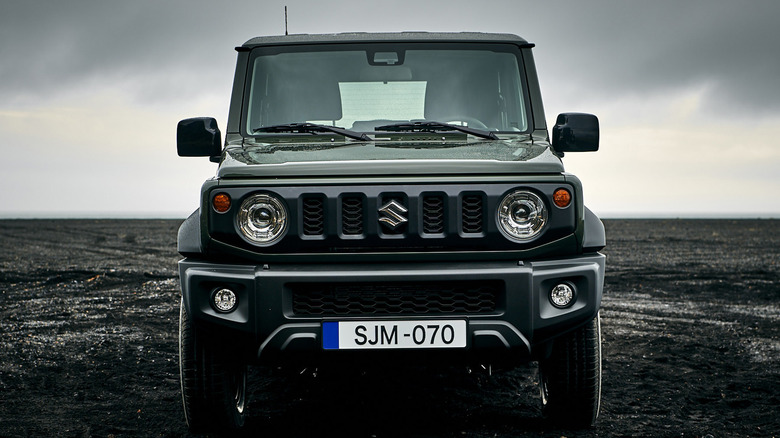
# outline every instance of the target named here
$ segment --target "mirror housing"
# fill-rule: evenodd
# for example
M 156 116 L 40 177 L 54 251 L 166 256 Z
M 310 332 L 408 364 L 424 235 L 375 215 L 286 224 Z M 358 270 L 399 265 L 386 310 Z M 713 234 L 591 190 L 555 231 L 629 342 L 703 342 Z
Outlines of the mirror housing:
M 199 156 L 217 157 L 221 156 L 222 146 L 221 133 L 217 125 L 216 119 L 208 117 L 200 117 L 182 120 L 177 124 L 177 151 L 179 156 L 188 157 Z
M 563 113 L 558 115 L 555 126 L 552 131 L 552 144 L 554 149 L 559 152 L 578 152 L 597 151 L 599 146 L 599 124 L 598 119 L 595 115 L 582 113 Z

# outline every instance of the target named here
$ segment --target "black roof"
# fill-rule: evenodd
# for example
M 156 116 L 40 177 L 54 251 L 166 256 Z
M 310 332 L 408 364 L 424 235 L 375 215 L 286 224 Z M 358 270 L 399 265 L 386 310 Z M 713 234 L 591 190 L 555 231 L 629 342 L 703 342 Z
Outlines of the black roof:
M 512 43 L 531 48 L 533 45 L 517 35 L 500 33 L 488 33 L 466 32 L 452 33 L 430 32 L 369 33 L 356 32 L 354 33 L 320 34 L 300 34 L 277 36 L 267 36 L 253 38 L 244 43 L 243 48 L 272 45 L 341 43 L 356 42 L 427 42 L 432 41 L 455 42 L 487 42 Z

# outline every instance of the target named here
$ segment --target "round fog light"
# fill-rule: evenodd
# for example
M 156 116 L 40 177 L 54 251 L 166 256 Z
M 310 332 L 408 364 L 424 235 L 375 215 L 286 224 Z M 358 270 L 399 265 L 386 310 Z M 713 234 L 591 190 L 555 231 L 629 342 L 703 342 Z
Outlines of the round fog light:
M 569 285 L 565 283 L 562 283 L 557 285 L 551 290 L 550 295 L 550 300 L 553 305 L 558 308 L 563 308 L 567 307 L 573 303 L 574 299 L 574 292 L 573 288 Z
M 237 302 L 237 298 L 236 294 L 232 291 L 228 289 L 219 289 L 214 293 L 213 298 L 213 302 L 214 306 L 218 311 L 223 312 L 230 312 L 235 309 Z

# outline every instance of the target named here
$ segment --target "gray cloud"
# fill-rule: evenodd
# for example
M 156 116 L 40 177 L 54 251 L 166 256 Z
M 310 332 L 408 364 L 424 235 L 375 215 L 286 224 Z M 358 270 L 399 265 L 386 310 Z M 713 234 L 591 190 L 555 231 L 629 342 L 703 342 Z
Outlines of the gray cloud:
M 780 112 L 780 87 L 775 85 L 780 66 L 777 48 L 780 38 L 776 18 L 780 16 L 780 2 L 769 0 L 734 2 L 729 0 L 657 1 L 520 2 L 504 0 L 478 6 L 466 0 L 449 1 L 447 10 L 404 0 L 391 9 L 339 1 L 326 8 L 318 3 L 292 0 L 278 4 L 243 2 L 217 7 L 204 1 L 105 2 L 97 0 L 70 2 L 35 2 L 10 0 L 0 6 L 0 97 L 7 103 L 36 99 L 88 83 L 115 84 L 119 87 L 132 87 L 139 100 L 166 100 L 208 91 L 210 86 L 229 87 L 235 55 L 229 48 L 254 35 L 280 33 L 282 29 L 282 4 L 291 3 L 293 32 L 317 32 L 339 20 L 332 31 L 407 29 L 501 31 L 515 32 L 538 44 L 537 59 L 545 84 L 570 84 L 578 90 L 575 100 L 611 99 L 627 95 L 650 96 L 708 84 L 707 105 L 714 114 Z M 484 9 L 483 21 L 474 21 L 470 10 Z M 424 6 L 426 13 L 412 14 Z
M 40 2 L 10 1 L 0 6 L 0 75 L 0 94 L 6 102 L 13 100 L 22 102 L 48 96 L 90 83 L 115 84 L 119 87 L 134 86 L 149 98 L 161 98 L 160 91 L 165 90 L 173 94 L 192 92 L 202 83 L 208 84 L 219 73 L 232 70 L 233 56 L 229 46 L 216 50 L 203 42 L 214 41 L 213 35 L 219 31 L 219 22 L 208 8 L 193 2 L 114 2 L 92 1 L 68 2 Z
M 780 28 L 776 22 L 780 14 L 780 2 L 763 0 L 750 2 L 712 1 L 624 1 L 576 2 L 554 8 L 546 37 L 553 43 L 561 43 L 554 55 L 539 50 L 536 55 L 550 63 L 550 69 L 570 76 L 585 85 L 581 91 L 586 99 L 627 94 L 640 96 L 671 92 L 708 84 L 711 92 L 705 98 L 714 111 L 780 111 L 780 87 L 775 85 L 780 67 L 780 58 L 777 47 L 780 42 Z

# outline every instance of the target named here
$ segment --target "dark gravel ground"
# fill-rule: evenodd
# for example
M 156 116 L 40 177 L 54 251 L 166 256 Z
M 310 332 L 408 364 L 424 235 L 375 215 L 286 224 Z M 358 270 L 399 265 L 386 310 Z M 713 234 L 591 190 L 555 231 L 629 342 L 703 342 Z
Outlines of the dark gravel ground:
M 540 418 L 535 364 L 490 376 L 460 369 L 399 371 L 392 373 L 287 377 L 268 383 L 255 373 L 251 398 L 250 436 L 306 437 L 329 436 L 423 437 L 566 436 L 668 436 L 683 437 L 780 436 L 780 220 L 610 220 L 605 222 L 608 235 L 608 268 L 602 315 L 605 360 L 602 411 L 596 428 L 580 431 L 562 430 Z M 175 244 L 178 221 L 142 220 L 0 220 L 0 437 L 188 437 L 180 405 L 177 359 L 178 287 Z

